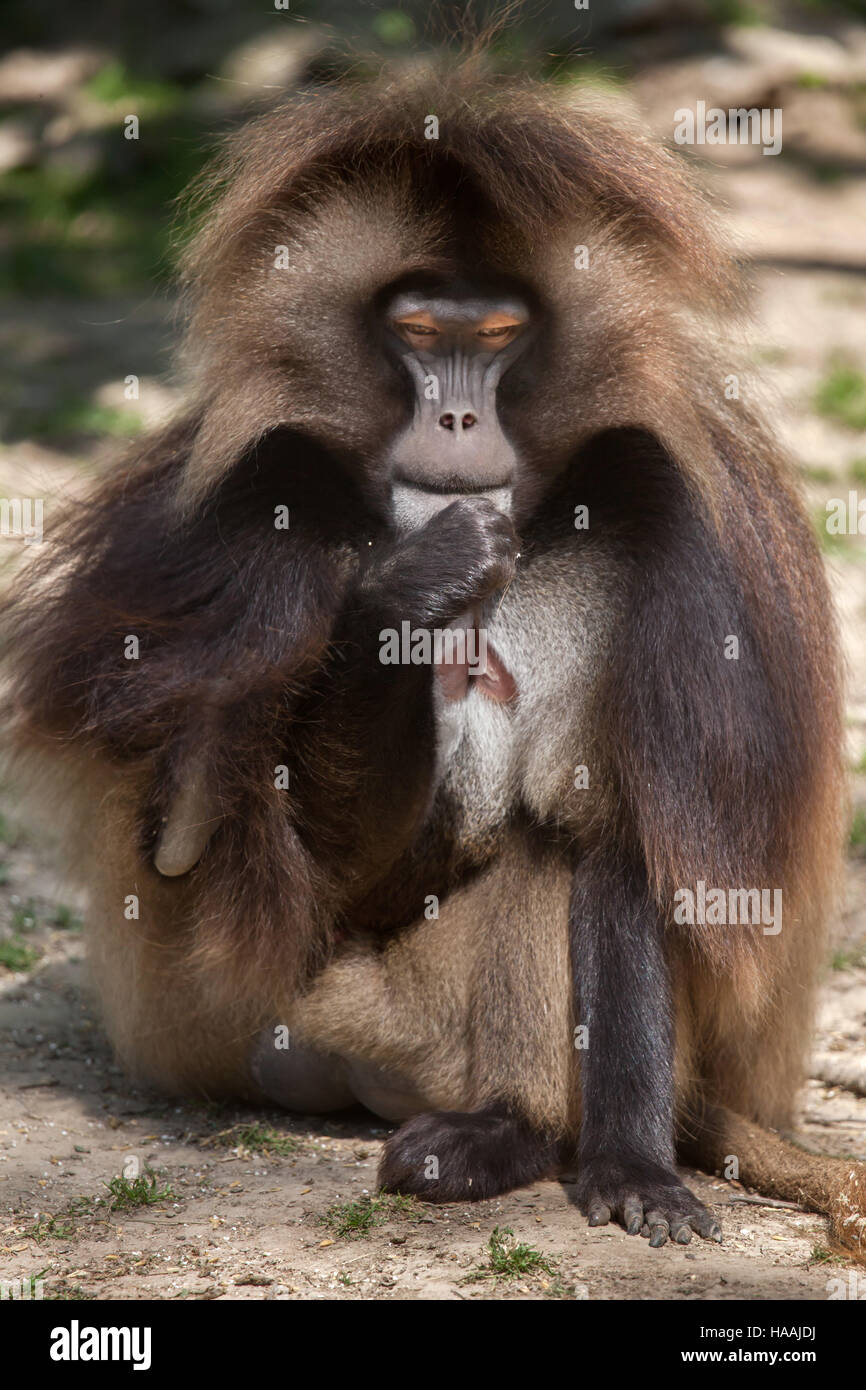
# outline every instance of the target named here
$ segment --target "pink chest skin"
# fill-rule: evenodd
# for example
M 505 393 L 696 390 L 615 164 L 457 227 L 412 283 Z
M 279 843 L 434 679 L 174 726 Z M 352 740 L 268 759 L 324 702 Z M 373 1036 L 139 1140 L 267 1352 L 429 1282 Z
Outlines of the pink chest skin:
M 514 700 L 518 694 L 516 681 L 488 640 L 483 648 L 484 656 L 480 669 L 470 665 L 468 658 L 463 660 L 450 659 L 446 656 L 434 663 L 434 673 L 445 699 L 454 702 L 465 699 L 475 688 L 481 696 L 497 703 L 508 703 Z M 477 631 L 477 615 L 469 615 L 466 621 L 467 628 Z M 478 651 L 478 643 L 473 643 L 473 650 Z

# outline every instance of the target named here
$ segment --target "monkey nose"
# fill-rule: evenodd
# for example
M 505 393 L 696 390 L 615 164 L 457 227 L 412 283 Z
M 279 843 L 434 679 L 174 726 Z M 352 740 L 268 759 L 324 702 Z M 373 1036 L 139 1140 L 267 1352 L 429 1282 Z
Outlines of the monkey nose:
M 453 431 L 456 425 L 456 415 L 452 412 L 446 412 L 441 415 L 439 419 L 439 424 L 442 428 Z M 474 413 L 466 411 L 460 418 L 460 425 L 463 430 L 468 430 L 477 424 L 477 417 Z

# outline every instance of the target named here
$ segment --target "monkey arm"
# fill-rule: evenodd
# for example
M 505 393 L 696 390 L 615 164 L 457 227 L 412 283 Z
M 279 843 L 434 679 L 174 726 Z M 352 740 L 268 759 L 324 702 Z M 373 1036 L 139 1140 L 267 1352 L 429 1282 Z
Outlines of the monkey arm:
M 416 666 L 385 667 L 373 656 L 378 629 L 369 628 L 357 609 L 336 627 L 330 656 L 293 711 L 283 753 L 290 771 L 291 813 L 297 819 L 316 862 L 337 877 L 353 879 L 361 872 L 367 885 L 380 866 L 383 873 L 409 843 L 430 803 L 435 754 L 430 670 Z M 199 862 L 222 819 L 215 785 L 219 779 L 210 763 L 211 751 L 199 738 L 180 753 L 154 853 L 154 866 L 163 877 L 185 875 Z
M 576 870 L 571 901 L 571 946 L 576 1022 L 587 1029 L 585 1049 L 581 1051 L 583 1110 L 579 1150 L 578 1200 L 591 1225 L 604 1225 L 614 1216 L 632 1233 L 647 1233 L 654 1247 L 668 1239 L 687 1244 L 693 1230 L 706 1237 L 721 1239 L 721 1231 L 710 1212 L 682 1185 L 674 1169 L 674 1030 L 672 994 L 659 912 L 650 899 L 643 869 L 618 859 L 614 853 L 598 850 L 587 856 Z
M 430 670 L 416 666 L 383 667 L 376 654 L 377 627 L 365 621 L 370 615 L 357 611 L 336 629 L 331 656 L 297 709 L 288 732 L 286 755 L 293 801 L 303 839 L 318 865 L 340 881 L 370 888 L 411 842 L 429 806 L 435 762 L 435 738 Z
M 313 847 L 318 864 L 356 892 L 367 893 L 412 845 L 430 811 L 437 757 L 431 666 L 384 663 L 381 654 L 383 633 L 408 622 L 412 630 L 446 626 L 472 605 L 504 585 L 513 572 L 516 539 L 510 521 L 489 502 L 475 499 L 455 503 L 439 512 L 423 528 L 381 546 L 359 576 L 336 621 L 328 658 L 294 713 L 288 735 L 292 789 L 304 841 Z

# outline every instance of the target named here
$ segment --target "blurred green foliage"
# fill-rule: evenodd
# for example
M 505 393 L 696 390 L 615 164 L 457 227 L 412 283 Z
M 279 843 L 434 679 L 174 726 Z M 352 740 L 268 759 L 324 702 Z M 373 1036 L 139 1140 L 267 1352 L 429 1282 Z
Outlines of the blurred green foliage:
M 818 385 L 815 397 L 815 406 L 818 412 L 837 423 L 854 430 L 866 430 L 866 376 L 852 363 L 837 358 Z
M 181 126 L 171 119 L 181 100 L 157 84 L 144 84 L 160 91 L 159 101 L 152 92 L 150 106 L 127 99 L 118 108 L 119 113 L 113 123 L 82 136 L 88 147 L 86 160 L 54 158 L 9 171 L 0 182 L 0 222 L 5 227 L 0 252 L 0 290 L 34 296 L 63 294 L 98 297 L 165 281 L 171 271 L 172 204 L 200 166 L 211 143 L 205 123 L 186 115 Z M 133 107 L 142 122 L 148 121 L 147 139 L 124 140 L 122 107 Z M 106 90 L 119 80 L 117 66 L 113 64 Z M 146 117 L 148 108 L 161 114 Z
M 415 39 L 417 33 L 415 24 L 410 15 L 398 9 L 388 9 L 377 15 L 373 21 L 373 32 L 383 43 L 390 46 L 403 45 L 410 43 Z
M 62 441 L 79 441 L 88 437 L 104 436 L 125 439 L 133 437 L 143 429 L 143 422 L 139 414 L 121 407 L 107 406 L 85 399 L 62 400 L 49 411 L 19 411 L 16 420 L 17 430 L 34 438 Z
M 176 83 L 135 78 L 120 61 L 111 61 L 82 86 L 85 93 L 105 105 L 128 107 L 141 116 L 172 113 L 182 105 L 184 93 L 182 87 Z

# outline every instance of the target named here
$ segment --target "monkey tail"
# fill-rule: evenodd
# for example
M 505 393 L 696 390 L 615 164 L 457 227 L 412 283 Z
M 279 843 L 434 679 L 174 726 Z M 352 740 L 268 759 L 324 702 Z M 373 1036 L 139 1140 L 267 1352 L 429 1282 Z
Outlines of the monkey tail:
M 733 1156 L 738 1160 L 738 1180 L 764 1195 L 790 1201 L 828 1218 L 831 1249 L 866 1264 L 866 1163 L 857 1160 L 812 1154 L 774 1132 L 723 1108 L 708 1105 L 701 1111 L 698 1123 L 689 1126 L 693 1133 L 680 1146 L 683 1156 L 708 1171 L 722 1172 Z

